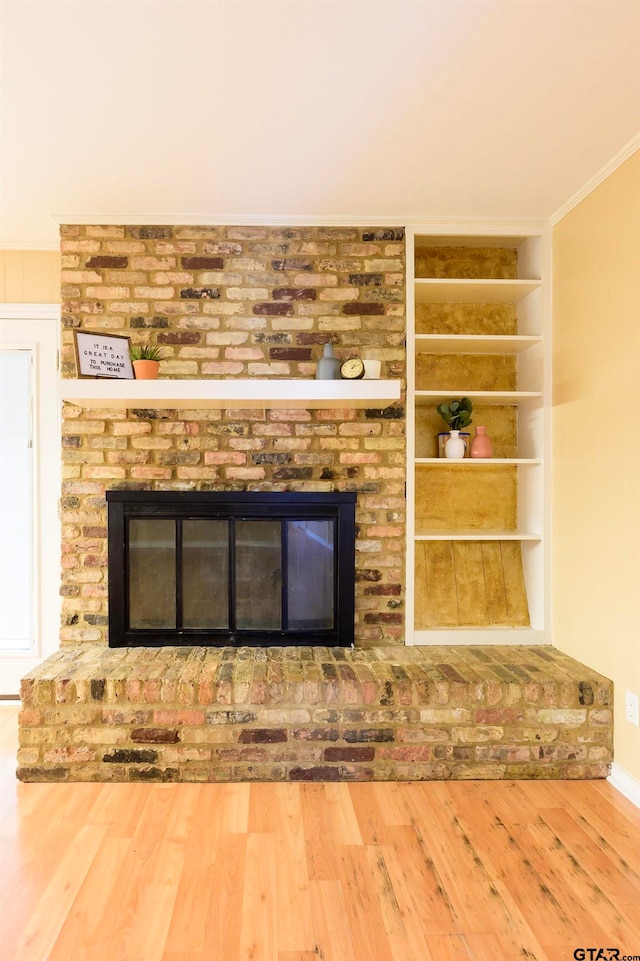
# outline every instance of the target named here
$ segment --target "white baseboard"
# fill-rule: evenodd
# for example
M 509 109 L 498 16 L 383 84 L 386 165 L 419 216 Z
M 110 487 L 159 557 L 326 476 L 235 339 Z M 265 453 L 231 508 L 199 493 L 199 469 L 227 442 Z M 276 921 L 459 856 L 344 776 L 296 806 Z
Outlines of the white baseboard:
M 607 779 L 612 785 L 615 788 L 640 809 L 640 781 L 630 774 L 623 768 L 619 765 L 613 762 L 611 766 L 611 773 Z

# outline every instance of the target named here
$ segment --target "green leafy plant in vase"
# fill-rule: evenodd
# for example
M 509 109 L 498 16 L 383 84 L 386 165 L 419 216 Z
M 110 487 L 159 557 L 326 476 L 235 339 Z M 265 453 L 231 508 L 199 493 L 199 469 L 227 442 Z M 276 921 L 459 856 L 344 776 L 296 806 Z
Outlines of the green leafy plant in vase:
M 156 379 L 158 376 L 159 364 L 164 355 L 163 348 L 156 345 L 130 345 L 129 354 L 136 379 Z
M 445 444 L 445 457 L 453 459 L 462 459 L 465 454 L 465 440 L 459 433 L 472 423 L 471 415 L 473 410 L 473 404 L 469 398 L 464 397 L 459 400 L 455 399 L 439 404 L 436 409 L 449 428 L 449 436 Z

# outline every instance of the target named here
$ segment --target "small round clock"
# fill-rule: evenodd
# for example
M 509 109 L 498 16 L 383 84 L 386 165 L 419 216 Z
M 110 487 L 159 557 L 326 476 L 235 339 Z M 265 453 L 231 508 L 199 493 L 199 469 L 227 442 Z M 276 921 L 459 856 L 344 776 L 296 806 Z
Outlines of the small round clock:
M 354 379 L 360 379 L 364 376 L 365 370 L 363 361 L 357 357 L 353 357 L 344 361 L 341 365 L 340 371 L 342 378 L 351 380 Z

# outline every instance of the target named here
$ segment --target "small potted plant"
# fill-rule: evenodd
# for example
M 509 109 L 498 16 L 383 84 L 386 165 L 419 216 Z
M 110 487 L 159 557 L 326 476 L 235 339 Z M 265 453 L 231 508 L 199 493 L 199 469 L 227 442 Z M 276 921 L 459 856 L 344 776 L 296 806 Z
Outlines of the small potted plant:
M 135 375 L 135 379 L 157 379 L 160 361 L 163 357 L 163 349 L 155 345 L 131 345 L 129 353 Z
M 471 415 L 473 408 L 472 401 L 468 398 L 464 397 L 459 400 L 452 400 L 448 403 L 440 403 L 436 409 L 449 428 L 448 437 L 444 446 L 444 454 L 446 458 L 460 459 L 465 456 L 466 444 L 465 437 L 459 435 L 461 431 L 472 423 Z

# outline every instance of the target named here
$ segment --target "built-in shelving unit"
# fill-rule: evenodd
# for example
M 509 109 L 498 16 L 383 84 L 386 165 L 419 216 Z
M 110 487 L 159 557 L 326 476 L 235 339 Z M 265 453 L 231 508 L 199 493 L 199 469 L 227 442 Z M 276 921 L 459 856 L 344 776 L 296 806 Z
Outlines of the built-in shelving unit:
M 549 260 L 547 230 L 540 228 L 504 231 L 481 228 L 461 231 L 450 227 L 407 230 L 408 298 L 407 367 L 408 371 L 407 598 L 407 643 L 534 643 L 547 641 L 549 554 L 547 488 L 549 437 L 546 427 L 549 402 Z M 439 403 L 466 396 L 474 402 L 473 427 L 487 422 L 495 450 L 492 458 L 451 460 L 437 456 L 437 433 L 447 429 L 434 410 Z M 461 592 L 465 592 L 464 619 L 457 623 L 455 612 L 442 605 L 454 606 Z M 469 621 L 471 595 L 480 613 L 477 624 Z
M 63 401 L 91 408 L 155 408 L 174 409 L 223 408 L 227 407 L 243 409 L 264 408 L 274 409 L 305 408 L 309 409 L 376 408 L 387 406 L 400 399 L 400 381 L 392 379 L 347 381 L 348 380 L 277 379 L 143 380 L 87 379 L 66 378 L 60 381 L 60 395 Z

